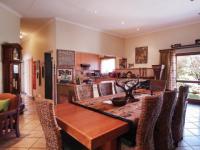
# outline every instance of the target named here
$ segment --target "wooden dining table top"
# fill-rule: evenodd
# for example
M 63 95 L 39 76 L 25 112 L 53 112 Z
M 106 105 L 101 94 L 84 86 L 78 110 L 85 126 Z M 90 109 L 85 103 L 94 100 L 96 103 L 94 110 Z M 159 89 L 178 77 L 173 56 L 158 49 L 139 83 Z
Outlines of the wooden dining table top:
M 55 112 L 58 125 L 69 134 L 89 149 L 95 149 L 101 146 L 102 144 L 115 139 L 121 135 L 127 132 L 129 129 L 128 123 L 108 116 L 89 110 L 73 104 L 69 103 L 64 103 L 66 104 L 58 104 L 55 109 Z

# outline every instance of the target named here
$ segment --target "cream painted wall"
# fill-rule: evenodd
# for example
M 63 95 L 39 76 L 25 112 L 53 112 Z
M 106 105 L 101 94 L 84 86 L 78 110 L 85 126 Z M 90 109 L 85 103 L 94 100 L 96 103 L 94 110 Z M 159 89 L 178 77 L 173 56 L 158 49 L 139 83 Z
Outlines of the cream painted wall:
M 6 8 L 0 5 L 0 45 L 5 42 L 14 43 L 19 43 L 20 39 L 19 40 L 20 28 L 20 17 L 18 16 L 14 13 L 10 11 Z M 1 45 L 0 47 L 0 92 L 2 92 L 2 68 L 1 51 Z
M 170 48 L 171 45 L 177 43 L 186 44 L 190 44 L 194 43 L 195 39 L 200 39 L 200 23 L 196 24 L 195 24 L 184 26 L 157 32 L 152 33 L 137 37 L 128 39 L 126 39 L 125 43 L 126 55 L 127 59 L 128 57 L 128 63 L 134 63 L 134 67 L 151 67 L 151 65 L 154 65 L 159 63 L 159 50 L 161 49 L 165 49 Z M 140 47 L 142 46 L 148 46 L 148 63 L 146 64 L 135 64 L 135 50 L 136 47 Z
M 67 49 L 71 50 L 88 52 L 93 53 L 107 55 L 124 56 L 124 45 L 125 40 L 121 38 L 104 33 L 89 29 L 89 28 L 82 27 L 78 25 L 73 24 L 57 19 L 56 22 L 56 48 L 59 49 Z
M 40 60 L 40 64 L 44 64 L 44 53 L 47 52 L 53 52 L 55 49 L 55 27 L 55 20 L 51 20 L 47 22 L 39 29 L 22 42 L 23 50 L 23 55 L 25 60 L 28 56 L 28 58 L 32 58 L 34 62 L 35 61 Z M 33 96 L 38 97 L 44 97 L 44 80 L 42 77 L 42 84 L 40 87 L 38 83 L 39 82 L 37 78 L 36 85 L 36 90 L 33 90 Z M 31 82 L 30 85 L 31 86 L 32 86 Z

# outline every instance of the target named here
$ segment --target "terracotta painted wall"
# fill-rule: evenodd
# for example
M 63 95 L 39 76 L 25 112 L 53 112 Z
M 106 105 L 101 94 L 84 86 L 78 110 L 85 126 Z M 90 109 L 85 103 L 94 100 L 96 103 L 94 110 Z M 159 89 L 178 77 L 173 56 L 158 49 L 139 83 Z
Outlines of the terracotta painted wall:
M 200 39 L 200 23 L 196 23 L 198 24 L 194 24 L 183 26 L 182 26 L 175 28 L 168 29 L 163 31 L 157 32 L 152 33 L 137 37 L 133 38 L 126 39 L 125 44 L 126 54 L 129 63 L 134 63 L 135 65 L 135 67 L 151 67 L 151 65 L 158 64 L 159 62 L 159 50 L 161 49 L 165 49 L 170 48 L 171 45 L 177 43 L 186 44 L 190 44 L 194 43 L 195 39 Z M 136 47 L 140 47 L 142 46 L 148 46 L 148 63 L 146 64 L 135 64 L 135 49 Z
M 20 17 L 2 5 L 0 3 L 0 45 L 5 42 L 15 43 L 19 43 L 20 39 L 19 40 L 20 26 Z M 0 47 L 0 94 L 2 91 L 2 68 L 1 51 L 1 45 Z
M 76 52 L 75 55 L 75 66 L 76 70 L 80 70 L 82 69 L 80 65 L 83 64 L 90 64 L 90 68 L 88 69 L 93 70 L 99 70 L 100 68 L 100 56 L 96 54 L 87 53 L 83 52 Z

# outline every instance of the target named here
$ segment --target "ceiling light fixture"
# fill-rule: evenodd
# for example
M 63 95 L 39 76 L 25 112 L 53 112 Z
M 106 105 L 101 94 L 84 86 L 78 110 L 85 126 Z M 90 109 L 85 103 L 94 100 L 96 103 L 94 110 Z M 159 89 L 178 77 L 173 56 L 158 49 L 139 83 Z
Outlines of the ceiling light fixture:
M 99 12 L 96 10 L 94 10 L 94 14 L 97 14 Z
M 123 21 L 121 21 L 121 24 L 124 25 L 126 23 Z
M 19 35 L 20 39 L 24 38 L 25 35 L 26 37 L 27 33 L 23 32 L 20 32 L 20 37 Z

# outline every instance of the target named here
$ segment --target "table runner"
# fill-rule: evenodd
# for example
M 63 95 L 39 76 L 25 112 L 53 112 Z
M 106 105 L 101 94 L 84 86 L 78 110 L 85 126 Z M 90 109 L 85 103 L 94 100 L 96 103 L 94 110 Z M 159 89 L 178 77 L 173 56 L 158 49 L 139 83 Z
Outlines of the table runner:
M 94 98 L 83 100 L 77 101 L 73 101 L 73 103 L 80 106 L 91 110 L 97 112 L 125 121 L 129 124 L 130 129 L 129 132 L 122 137 L 121 140 L 123 142 L 129 146 L 134 146 L 136 142 L 135 143 L 137 124 L 140 116 L 141 110 L 141 100 L 146 96 L 151 96 L 148 94 L 136 94 L 135 97 L 139 99 L 139 101 L 130 103 L 128 103 L 125 105 L 120 107 L 114 106 L 113 106 L 111 101 L 110 100 L 115 97 L 118 97 L 125 96 L 124 92 L 119 94 L 111 95 Z

